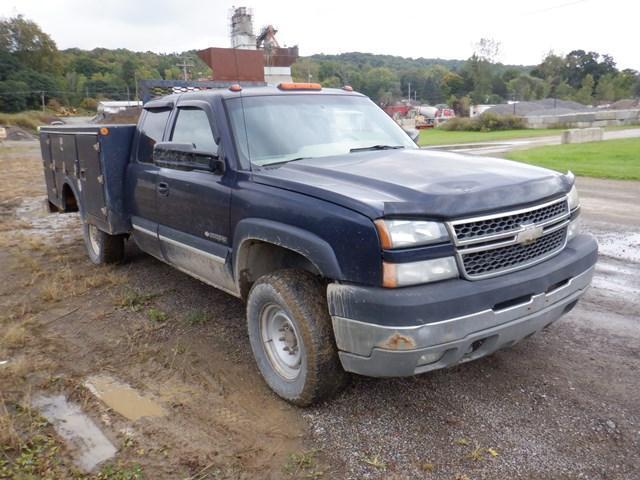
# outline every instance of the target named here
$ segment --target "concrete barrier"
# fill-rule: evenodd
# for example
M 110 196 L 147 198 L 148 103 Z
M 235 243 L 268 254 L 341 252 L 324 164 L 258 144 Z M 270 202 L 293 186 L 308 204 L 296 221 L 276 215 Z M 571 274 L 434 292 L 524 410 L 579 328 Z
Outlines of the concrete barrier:
M 602 141 L 604 132 L 602 128 L 595 127 L 593 128 L 587 128 L 571 129 L 563 131 L 561 140 L 562 144 L 569 144 Z
M 631 125 L 640 123 L 640 109 L 630 109 L 626 110 L 601 110 L 555 115 L 549 115 L 525 117 L 525 119 L 529 128 L 551 128 L 559 126 L 564 126 L 570 128 L 600 127 L 624 125 Z

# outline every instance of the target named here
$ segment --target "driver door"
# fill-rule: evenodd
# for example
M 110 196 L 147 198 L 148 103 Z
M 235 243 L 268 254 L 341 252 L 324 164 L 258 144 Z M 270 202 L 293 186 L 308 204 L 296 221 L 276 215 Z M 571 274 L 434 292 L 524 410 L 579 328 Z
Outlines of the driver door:
M 227 291 L 235 291 L 235 286 L 227 264 L 230 258 L 229 222 L 230 188 L 225 181 L 225 172 L 215 173 L 209 169 L 187 169 L 160 166 L 156 191 L 159 222 L 158 233 L 163 254 L 167 262 L 201 280 Z M 193 144 L 198 151 L 218 155 L 218 148 L 213 126 L 214 116 L 209 103 L 198 101 L 178 103 L 169 139 L 172 143 Z

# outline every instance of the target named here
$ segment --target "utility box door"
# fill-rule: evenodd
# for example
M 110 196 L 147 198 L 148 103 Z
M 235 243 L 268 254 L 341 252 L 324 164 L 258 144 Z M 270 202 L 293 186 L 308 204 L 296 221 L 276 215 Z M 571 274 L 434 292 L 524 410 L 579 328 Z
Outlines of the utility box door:
M 40 133 L 40 139 L 41 151 L 48 198 L 52 203 L 57 204 L 58 202 L 58 192 L 54 172 L 54 165 L 51 153 L 51 142 L 50 135 L 46 133 Z
M 104 183 L 104 177 L 101 166 L 100 146 L 97 135 L 87 133 L 76 135 L 76 139 L 79 162 L 79 181 L 81 188 L 81 195 L 84 206 L 85 214 L 100 220 L 107 220 L 107 210 L 105 202 Z

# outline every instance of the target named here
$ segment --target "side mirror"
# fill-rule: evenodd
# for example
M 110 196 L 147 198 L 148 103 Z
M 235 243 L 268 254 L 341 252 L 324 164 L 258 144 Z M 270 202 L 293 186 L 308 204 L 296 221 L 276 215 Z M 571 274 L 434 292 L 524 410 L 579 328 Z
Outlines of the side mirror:
M 414 141 L 417 145 L 420 134 L 420 132 L 418 129 L 408 128 L 404 129 L 405 133 Z
M 159 142 L 154 145 L 152 158 L 153 163 L 161 167 L 185 170 L 197 170 L 210 171 L 217 174 L 224 173 L 224 161 L 215 153 L 201 151 L 197 150 L 193 144 L 170 142 Z

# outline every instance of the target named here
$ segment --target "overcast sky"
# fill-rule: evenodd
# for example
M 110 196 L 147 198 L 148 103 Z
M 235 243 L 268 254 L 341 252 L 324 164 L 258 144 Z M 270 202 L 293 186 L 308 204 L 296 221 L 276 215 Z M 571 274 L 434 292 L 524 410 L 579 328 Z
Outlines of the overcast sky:
M 640 69 L 640 53 L 638 49 L 638 32 L 640 28 L 640 4 L 632 0 L 540 0 L 529 2 L 500 0 L 393 2 L 330 0 L 310 2 L 250 0 L 250 3 L 235 2 L 253 8 L 255 31 L 269 22 L 279 29 L 278 39 L 282 45 L 299 45 L 301 55 L 355 51 L 415 57 L 467 59 L 479 38 L 488 37 L 500 41 L 502 45 L 498 61 L 510 64 L 537 64 L 550 49 L 561 55 L 575 49 L 593 50 L 613 55 L 620 68 Z M 95 47 L 118 48 L 169 53 L 212 46 L 229 46 L 229 13 L 232 3 L 223 1 L 167 0 L 0 0 L 0 16 L 13 16 L 20 13 L 37 22 L 56 42 L 60 49 L 72 47 L 91 49 Z

